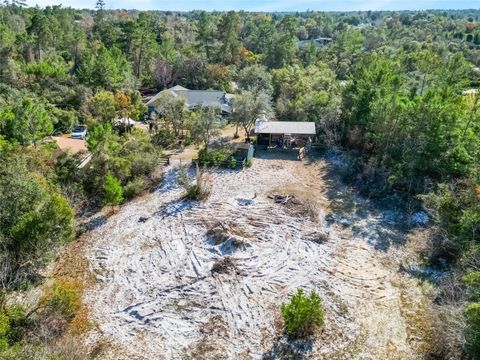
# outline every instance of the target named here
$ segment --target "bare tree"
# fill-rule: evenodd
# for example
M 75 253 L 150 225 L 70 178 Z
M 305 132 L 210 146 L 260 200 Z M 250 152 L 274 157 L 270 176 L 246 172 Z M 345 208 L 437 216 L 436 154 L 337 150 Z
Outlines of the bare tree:
M 173 71 L 173 67 L 166 61 L 162 59 L 158 59 L 156 63 L 153 76 L 156 83 L 158 89 L 161 90 L 168 88 L 173 81 L 174 77 Z
M 199 107 L 195 113 L 195 118 L 193 126 L 193 135 L 204 144 L 206 150 L 208 153 L 208 148 L 212 138 L 218 134 L 220 129 L 225 125 L 225 122 L 219 114 L 219 110 L 218 107 L 213 106 Z
M 249 139 L 250 132 L 257 118 L 262 114 L 268 114 L 272 113 L 272 108 L 270 96 L 266 92 L 261 91 L 254 93 L 249 91 L 245 91 L 240 95 L 235 98 L 234 106 L 232 116 L 233 120 L 237 126 L 237 131 L 239 126 L 243 127 L 247 139 Z

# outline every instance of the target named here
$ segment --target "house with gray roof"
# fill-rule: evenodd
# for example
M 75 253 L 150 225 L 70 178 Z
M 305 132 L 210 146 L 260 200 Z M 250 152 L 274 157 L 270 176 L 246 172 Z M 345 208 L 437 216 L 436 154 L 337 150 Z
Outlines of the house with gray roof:
M 302 40 L 298 41 L 297 45 L 299 48 L 303 48 L 308 46 L 313 43 L 314 45 L 317 49 L 321 49 L 325 47 L 330 44 L 333 40 L 332 38 L 324 37 L 320 37 L 315 39 L 309 40 Z
M 156 105 L 162 94 L 169 93 L 175 97 L 180 97 L 184 99 L 186 107 L 193 109 L 200 106 L 217 106 L 223 115 L 229 115 L 232 111 L 233 99 L 233 95 L 227 93 L 223 91 L 211 90 L 191 90 L 178 85 L 169 89 L 163 90 L 151 98 L 147 103 L 149 117 L 156 109 Z

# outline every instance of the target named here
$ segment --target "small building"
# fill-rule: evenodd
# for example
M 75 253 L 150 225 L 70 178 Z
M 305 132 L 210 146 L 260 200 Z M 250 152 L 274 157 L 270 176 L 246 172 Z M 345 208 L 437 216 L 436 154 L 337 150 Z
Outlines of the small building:
M 306 150 L 308 150 L 311 146 L 312 140 L 316 133 L 315 122 L 274 121 L 259 119 L 255 122 L 254 133 L 257 137 L 256 144 L 267 146 L 267 148 L 290 149 L 295 149 L 299 151 L 299 158 L 302 158 Z
M 254 155 L 254 146 L 253 144 L 244 142 L 245 143 L 237 143 L 233 144 L 233 148 L 235 157 L 237 161 L 241 161 L 245 160 L 248 161 L 252 159 Z
M 293 148 L 305 146 L 307 142 L 313 138 L 316 134 L 315 122 L 274 121 L 258 120 L 255 122 L 254 133 L 257 137 L 257 144 L 268 145 L 268 147 L 286 147 Z

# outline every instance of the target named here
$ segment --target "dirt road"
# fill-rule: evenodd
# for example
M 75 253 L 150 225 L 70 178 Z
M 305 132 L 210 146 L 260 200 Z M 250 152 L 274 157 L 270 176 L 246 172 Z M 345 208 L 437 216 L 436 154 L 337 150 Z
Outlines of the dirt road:
M 336 159 L 327 157 L 311 163 L 297 161 L 285 154 L 265 153 L 255 160 L 252 167 L 243 171 L 218 170 L 211 172 L 212 194 L 204 204 L 182 200 L 183 190 L 176 184 L 177 170 L 169 168 L 162 184 L 157 191 L 122 207 L 120 211 L 86 235 L 87 255 L 98 282 L 87 292 L 86 299 L 96 326 L 87 336 L 87 345 L 104 344 L 99 359 L 271 359 L 292 358 L 331 359 L 416 359 L 421 340 L 412 341 L 412 330 L 404 305 L 422 299 L 422 291 L 414 280 L 399 274 L 397 260 L 405 240 L 404 215 L 392 209 L 380 210 L 339 182 L 334 173 Z M 319 292 L 326 310 L 326 323 L 323 331 L 315 341 L 290 344 L 281 335 L 279 308 L 298 287 Z M 294 195 L 301 200 L 299 206 L 292 208 L 271 200 L 271 192 Z

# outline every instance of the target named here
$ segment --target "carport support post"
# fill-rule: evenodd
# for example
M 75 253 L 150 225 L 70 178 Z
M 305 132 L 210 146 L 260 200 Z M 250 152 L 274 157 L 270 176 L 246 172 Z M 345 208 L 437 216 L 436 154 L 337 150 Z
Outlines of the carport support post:
M 269 134 L 269 147 L 268 145 L 269 149 L 271 146 L 272 134 Z

